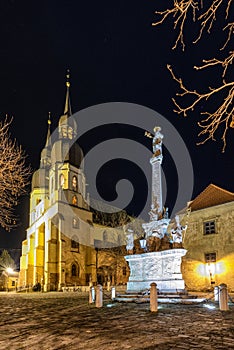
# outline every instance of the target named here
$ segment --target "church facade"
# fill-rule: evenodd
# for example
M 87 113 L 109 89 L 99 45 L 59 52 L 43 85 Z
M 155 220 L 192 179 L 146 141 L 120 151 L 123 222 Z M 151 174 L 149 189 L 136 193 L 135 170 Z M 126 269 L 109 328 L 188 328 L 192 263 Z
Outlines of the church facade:
M 32 179 L 30 199 L 29 225 L 26 238 L 22 243 L 22 255 L 20 259 L 20 266 L 19 287 L 41 285 L 44 291 L 60 290 L 65 286 L 88 285 L 89 281 L 105 283 L 108 279 L 113 283 L 127 283 L 128 273 L 123 255 L 117 251 L 110 251 L 109 247 L 116 246 L 116 242 L 124 244 L 124 235 L 122 230 L 104 226 L 93 223 L 93 214 L 90 209 L 89 196 L 86 190 L 86 180 L 82 164 L 83 152 L 79 146 L 74 140 L 77 134 L 77 124 L 71 117 L 70 92 L 69 76 L 67 76 L 64 114 L 59 119 L 57 136 L 53 142 L 50 133 L 50 118 L 48 122 L 48 132 L 44 148 L 41 153 L 40 168 L 34 172 Z

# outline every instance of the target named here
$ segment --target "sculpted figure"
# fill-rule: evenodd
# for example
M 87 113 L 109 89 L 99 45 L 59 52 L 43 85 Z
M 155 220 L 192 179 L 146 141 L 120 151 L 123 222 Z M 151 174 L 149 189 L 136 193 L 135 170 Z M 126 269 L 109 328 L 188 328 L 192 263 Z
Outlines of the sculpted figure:
M 155 135 L 153 139 L 153 149 L 154 155 L 152 156 L 156 157 L 162 154 L 162 140 L 163 136 L 160 131 L 161 131 L 161 128 L 159 127 L 155 127 L 154 129 Z
M 172 239 L 172 243 L 182 243 L 183 236 L 183 232 L 186 231 L 187 227 L 187 225 L 184 226 L 180 225 L 179 217 L 177 214 L 175 217 L 176 225 L 175 229 L 172 229 L 171 231 Z
M 126 247 L 127 251 L 132 251 L 134 247 L 134 243 L 133 230 L 129 229 L 128 228 L 126 233 L 125 229 L 124 227 L 124 229 L 126 236 L 127 244 L 126 242 Z

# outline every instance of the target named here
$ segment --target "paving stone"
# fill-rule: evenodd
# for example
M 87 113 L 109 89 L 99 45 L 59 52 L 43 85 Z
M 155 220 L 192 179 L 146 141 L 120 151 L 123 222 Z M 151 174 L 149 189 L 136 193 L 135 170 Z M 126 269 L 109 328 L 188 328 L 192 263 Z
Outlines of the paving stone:
M 230 310 L 222 313 L 219 309 L 210 310 L 200 305 L 165 305 L 155 313 L 149 312 L 149 304 L 124 304 L 114 303 L 104 295 L 104 307 L 99 309 L 88 303 L 88 295 L 79 293 L 52 293 L 0 294 L 0 350 L 78 350 L 116 350 L 123 349 L 142 350 L 201 349 L 205 350 L 216 349 L 234 349 L 234 329 L 233 325 L 234 305 L 230 305 Z M 107 307 L 108 303 L 113 307 Z

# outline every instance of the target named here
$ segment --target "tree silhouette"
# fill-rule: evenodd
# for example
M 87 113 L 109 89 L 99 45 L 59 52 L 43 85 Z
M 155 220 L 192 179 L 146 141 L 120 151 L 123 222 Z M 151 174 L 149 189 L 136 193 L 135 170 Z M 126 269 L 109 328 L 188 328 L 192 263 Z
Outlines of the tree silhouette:
M 28 183 L 31 172 L 30 166 L 26 166 L 25 161 L 26 157 L 24 152 L 20 146 L 18 146 L 16 140 L 12 140 L 10 136 L 9 130 L 9 126 L 12 120 L 10 120 L 7 117 L 4 121 L 0 121 L 0 224 L 4 229 L 9 230 L 16 225 L 16 218 L 14 214 L 14 209 L 18 202 L 18 197 L 26 193 L 26 187 Z
M 1 255 L 0 256 L 0 272 L 7 271 L 8 268 L 12 268 L 10 269 L 14 270 L 16 269 L 16 265 L 15 262 L 7 250 L 3 250 Z

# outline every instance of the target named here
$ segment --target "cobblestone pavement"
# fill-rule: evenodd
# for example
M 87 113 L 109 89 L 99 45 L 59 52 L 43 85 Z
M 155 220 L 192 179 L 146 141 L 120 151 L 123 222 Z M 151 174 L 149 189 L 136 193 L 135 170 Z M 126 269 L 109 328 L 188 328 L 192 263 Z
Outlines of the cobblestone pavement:
M 103 308 L 96 308 L 94 304 L 88 305 L 88 296 L 77 293 L 60 293 L 52 292 L 48 293 L 9 294 L 5 293 L 0 293 L 0 349 L 19 350 L 23 349 L 38 350 L 52 350 L 56 349 L 73 350 L 100 350 L 120 350 L 125 349 L 140 350 L 169 349 L 234 349 L 234 304 L 229 305 L 229 311 L 220 311 L 217 306 L 214 310 L 207 308 L 202 305 L 176 305 L 160 304 L 158 313 L 150 313 L 149 304 L 121 303 L 113 303 L 106 298 Z M 210 300 L 208 306 L 215 305 Z

